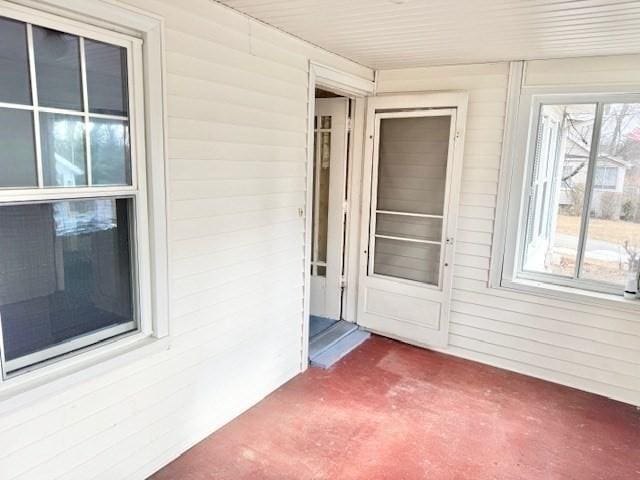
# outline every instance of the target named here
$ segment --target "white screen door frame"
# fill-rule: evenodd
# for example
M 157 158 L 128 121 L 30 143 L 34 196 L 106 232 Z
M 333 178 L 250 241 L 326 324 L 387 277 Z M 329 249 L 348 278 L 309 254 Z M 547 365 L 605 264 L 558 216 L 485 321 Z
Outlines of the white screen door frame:
M 449 313 L 453 275 L 453 263 L 463 154 L 465 123 L 469 98 L 466 92 L 439 92 L 410 95 L 387 95 L 368 98 L 367 121 L 364 155 L 361 243 L 357 323 L 363 327 L 374 332 L 410 343 L 423 346 L 445 347 L 448 342 Z M 434 214 L 384 210 L 378 207 L 378 169 L 380 149 L 380 123 L 386 119 L 409 119 L 426 117 L 450 117 L 450 122 L 442 214 Z M 437 280 L 433 284 L 376 273 L 374 269 L 376 241 L 381 239 L 410 245 L 429 246 L 439 246 Z M 439 238 L 424 239 L 414 238 L 409 239 L 382 234 L 376 229 L 377 214 L 421 221 L 441 222 L 441 230 Z

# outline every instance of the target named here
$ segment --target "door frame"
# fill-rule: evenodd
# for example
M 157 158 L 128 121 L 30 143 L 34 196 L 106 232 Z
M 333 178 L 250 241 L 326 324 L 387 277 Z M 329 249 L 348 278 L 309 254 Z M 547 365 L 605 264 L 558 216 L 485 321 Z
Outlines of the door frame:
M 375 81 L 370 80 L 311 61 L 309 66 L 307 132 L 306 189 L 305 207 L 301 212 L 304 217 L 304 254 L 303 313 L 301 359 L 301 372 L 308 368 L 310 298 L 311 284 L 311 241 L 313 198 L 314 139 L 315 89 L 320 87 L 352 99 L 353 103 L 351 114 L 351 133 L 348 146 L 348 166 L 347 191 L 348 199 L 345 243 L 344 247 L 345 263 L 345 274 L 347 282 L 343 303 L 346 318 L 354 322 L 357 303 L 357 291 L 359 236 L 357 229 L 360 225 L 359 212 L 363 146 L 366 112 L 366 97 L 375 93 Z
M 467 112 L 468 108 L 468 93 L 464 91 L 445 91 L 441 92 L 429 92 L 410 94 L 387 94 L 375 97 L 375 101 L 369 102 L 367 106 L 365 141 L 363 161 L 361 225 L 360 230 L 359 275 L 368 275 L 370 231 L 370 218 L 372 214 L 373 176 L 378 174 L 373 171 L 376 135 L 376 111 L 405 111 L 409 116 L 412 111 L 430 109 L 456 109 L 455 144 L 452 159 L 452 168 L 447 173 L 447 181 L 450 185 L 446 199 L 448 221 L 446 227 L 446 243 L 443 263 L 448 263 L 449 272 L 445 276 L 441 270 L 441 290 L 452 289 L 453 279 L 453 262 L 463 163 Z M 431 347 L 445 347 L 448 342 L 450 307 L 450 297 L 442 306 L 440 321 L 442 333 Z M 363 289 L 358 289 L 358 305 L 361 306 L 365 300 Z M 420 346 L 428 346 L 418 342 L 411 342 L 411 339 L 401 338 L 402 342 L 413 343 Z

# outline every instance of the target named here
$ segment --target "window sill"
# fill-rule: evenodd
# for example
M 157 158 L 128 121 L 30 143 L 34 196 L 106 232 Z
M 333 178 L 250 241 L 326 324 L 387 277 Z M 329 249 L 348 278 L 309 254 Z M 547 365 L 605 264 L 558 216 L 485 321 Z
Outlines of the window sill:
M 170 348 L 169 337 L 157 338 L 140 333 L 122 339 L 109 345 L 79 354 L 33 371 L 3 381 L 0 385 L 0 416 L 9 414 L 32 403 L 57 394 L 96 377 L 166 350 Z
M 636 313 L 640 312 L 640 298 L 632 299 L 626 299 L 622 295 L 618 295 L 603 293 L 571 287 L 562 286 L 533 280 L 523 279 L 512 280 L 512 279 L 503 278 L 501 284 L 498 288 L 514 292 L 527 293 L 533 295 L 584 304 L 589 304 L 629 312 Z

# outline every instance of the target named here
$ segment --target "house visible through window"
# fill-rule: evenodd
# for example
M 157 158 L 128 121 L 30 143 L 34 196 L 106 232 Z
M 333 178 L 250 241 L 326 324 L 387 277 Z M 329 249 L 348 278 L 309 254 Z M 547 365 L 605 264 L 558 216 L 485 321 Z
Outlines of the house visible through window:
M 595 170 L 595 174 L 593 188 L 597 190 L 616 190 L 618 183 L 618 176 L 620 167 L 616 166 L 597 166 Z
M 135 179 L 130 130 L 129 49 L 124 41 L 111 42 L 86 37 L 0 16 L 0 187 L 0 333 L 3 376 L 9 375 L 138 329 L 136 221 L 140 214 L 139 188 Z
M 533 137 L 529 143 L 531 163 L 528 176 L 524 225 L 526 232 L 522 235 L 521 258 L 518 276 L 558 284 L 621 294 L 627 277 L 638 270 L 640 259 L 640 102 L 622 102 L 600 101 L 596 98 L 592 101 L 564 103 L 540 103 Z

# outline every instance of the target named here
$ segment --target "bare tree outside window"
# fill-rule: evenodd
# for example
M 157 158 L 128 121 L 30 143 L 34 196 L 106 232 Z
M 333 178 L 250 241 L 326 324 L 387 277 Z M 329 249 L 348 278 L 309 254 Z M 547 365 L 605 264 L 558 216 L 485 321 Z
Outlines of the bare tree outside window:
M 542 105 L 539 120 L 541 125 L 551 125 L 555 120 L 557 131 L 557 143 L 553 149 L 545 145 L 551 134 L 540 128 L 536 142 L 536 163 L 552 165 L 554 179 L 547 200 L 533 200 L 534 194 L 530 196 L 525 255 L 522 270 L 610 284 L 622 288 L 629 273 L 637 272 L 640 261 L 640 103 Z M 550 228 L 546 236 L 538 237 L 532 236 L 531 219 L 546 216 Z M 598 136 L 594 139 L 594 128 L 597 106 L 603 112 Z M 531 192 L 535 190 L 536 178 L 533 178 Z M 548 203 L 549 208 L 542 212 L 541 207 Z M 594 154 L 595 162 L 590 166 L 590 160 Z

